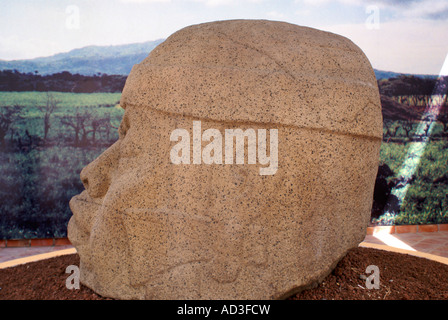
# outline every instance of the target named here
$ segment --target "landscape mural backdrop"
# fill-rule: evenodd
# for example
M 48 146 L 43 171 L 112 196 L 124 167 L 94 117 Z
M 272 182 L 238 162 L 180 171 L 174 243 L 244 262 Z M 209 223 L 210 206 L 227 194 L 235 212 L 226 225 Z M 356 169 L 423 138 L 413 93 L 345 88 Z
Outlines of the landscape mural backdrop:
M 118 138 L 117 129 L 124 111 L 119 105 L 120 96 L 128 74 L 134 64 L 144 59 L 153 48 L 164 40 L 118 46 L 91 46 L 48 57 L 28 60 L 0 61 L 0 143 L 0 239 L 65 237 L 67 224 L 70 217 L 69 200 L 84 189 L 79 176 L 81 169 L 98 156 Z M 448 119 L 447 96 L 448 77 L 405 74 L 375 70 L 381 96 L 384 126 L 379 169 L 375 189 L 371 225 L 430 224 L 448 222 Z

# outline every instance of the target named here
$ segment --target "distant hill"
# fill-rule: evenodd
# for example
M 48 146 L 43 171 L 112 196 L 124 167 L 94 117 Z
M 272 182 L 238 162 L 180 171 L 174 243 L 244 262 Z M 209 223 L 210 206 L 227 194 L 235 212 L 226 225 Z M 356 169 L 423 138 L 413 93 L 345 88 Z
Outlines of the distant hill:
M 83 48 L 75 49 L 65 53 L 61 53 L 46 57 L 32 59 L 8 61 L 0 60 L 0 70 L 16 70 L 21 73 L 35 73 L 36 70 L 41 75 L 47 75 L 59 73 L 66 71 L 75 74 L 90 76 L 101 74 L 116 75 L 128 75 L 131 70 L 133 65 L 142 61 L 154 48 L 166 39 L 159 39 L 159 40 L 122 45 L 108 46 L 88 46 Z M 378 70 L 374 69 L 377 80 L 387 79 L 409 74 Z M 436 78 L 438 75 L 413 75 L 420 78 Z
M 0 91 L 49 91 L 90 93 L 95 92 L 121 92 L 132 66 L 142 61 L 158 45 L 164 41 L 163 39 L 153 41 L 115 46 L 90 46 L 47 57 L 25 60 L 6 61 L 0 60 Z M 426 104 L 425 98 L 430 97 L 436 87 L 436 81 L 440 82 L 437 86 L 440 93 L 446 93 L 448 86 L 448 77 L 437 80 L 438 75 L 412 75 L 374 69 L 380 91 L 384 119 L 395 120 L 419 120 Z M 398 102 L 395 96 L 411 96 L 419 105 L 413 102 L 404 103 Z
M 35 71 L 42 75 L 48 75 L 67 71 L 73 74 L 77 74 L 90 76 L 99 74 L 97 73 L 112 75 L 128 75 L 131 70 L 133 65 L 142 61 L 156 46 L 164 41 L 164 39 L 140 43 L 111 46 L 90 46 L 78 49 L 75 49 L 65 53 L 61 53 L 46 57 L 23 60 L 16 60 L 10 61 L 0 60 L 0 70 L 16 70 L 22 73 L 35 73 Z
M 402 104 L 397 102 L 390 97 L 381 94 L 381 101 L 383 120 L 391 120 L 393 121 L 400 120 L 402 121 L 411 120 L 417 121 L 421 119 L 423 113 L 415 107 Z
M 416 74 L 400 73 L 388 71 L 385 71 L 374 69 L 375 75 L 378 81 L 379 80 L 388 79 L 392 78 L 396 78 L 400 76 L 413 76 L 418 78 L 427 79 L 434 79 L 438 77 L 438 75 L 434 75 Z
M 18 92 L 31 91 L 52 91 L 63 92 L 86 93 L 103 92 L 118 93 L 122 92 L 127 76 L 125 75 L 110 75 L 104 74 L 91 76 L 76 74 L 72 74 L 66 71 L 49 75 L 43 75 L 31 73 L 21 73 L 17 71 L 5 70 L 0 72 L 0 92 L 7 91 L 14 91 Z

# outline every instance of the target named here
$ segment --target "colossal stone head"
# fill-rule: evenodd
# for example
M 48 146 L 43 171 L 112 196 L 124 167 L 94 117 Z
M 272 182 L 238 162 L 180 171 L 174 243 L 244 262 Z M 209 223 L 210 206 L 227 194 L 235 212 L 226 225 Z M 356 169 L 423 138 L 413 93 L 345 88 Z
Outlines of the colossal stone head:
M 125 110 L 117 142 L 81 171 L 81 178 L 86 190 L 70 201 L 73 214 L 68 226 L 68 236 L 80 255 L 81 282 L 103 296 L 124 299 L 275 299 L 285 297 L 322 280 L 348 251 L 363 241 L 370 216 L 382 134 L 382 120 L 379 94 L 373 69 L 363 52 L 348 39 L 334 34 L 281 22 L 249 20 L 233 20 L 194 25 L 176 32 L 151 52 L 147 58 L 131 70 L 122 94 L 121 105 Z

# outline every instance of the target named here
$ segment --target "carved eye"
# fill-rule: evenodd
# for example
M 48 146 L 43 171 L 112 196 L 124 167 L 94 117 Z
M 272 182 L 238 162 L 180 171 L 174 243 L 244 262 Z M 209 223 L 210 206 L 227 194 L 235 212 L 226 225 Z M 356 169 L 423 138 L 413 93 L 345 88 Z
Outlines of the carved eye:
M 121 130 L 120 139 L 120 159 L 123 159 L 137 156 L 142 150 L 142 149 L 139 145 L 137 136 L 134 131 L 136 129 L 134 128 L 131 129 L 130 127 L 123 126 L 123 129 Z
M 126 135 L 128 130 L 129 130 L 130 125 L 129 123 L 129 119 L 126 113 L 125 113 L 119 127 L 118 131 L 119 135 L 119 139 L 123 139 Z

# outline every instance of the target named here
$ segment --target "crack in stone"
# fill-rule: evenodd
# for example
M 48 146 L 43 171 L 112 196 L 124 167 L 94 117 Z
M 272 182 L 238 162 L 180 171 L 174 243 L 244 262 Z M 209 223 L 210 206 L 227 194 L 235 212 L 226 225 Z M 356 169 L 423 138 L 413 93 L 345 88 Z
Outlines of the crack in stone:
M 266 52 L 258 48 L 248 45 L 250 44 L 243 43 L 234 39 L 225 33 L 219 32 L 219 34 L 225 37 L 229 40 L 239 45 L 251 50 L 258 52 L 267 57 L 275 63 L 283 72 L 289 76 L 297 83 L 297 79 L 288 69 L 284 68 L 282 64 L 273 57 Z

